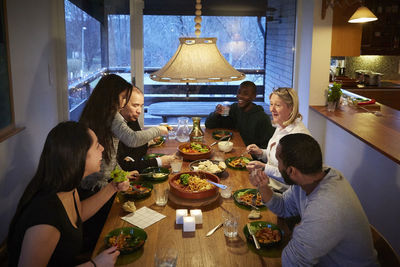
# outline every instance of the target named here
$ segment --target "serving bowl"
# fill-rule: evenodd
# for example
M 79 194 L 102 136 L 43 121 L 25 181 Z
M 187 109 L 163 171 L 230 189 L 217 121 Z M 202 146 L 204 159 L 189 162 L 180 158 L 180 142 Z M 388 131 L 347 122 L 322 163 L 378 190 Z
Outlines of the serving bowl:
M 230 152 L 232 150 L 233 146 L 233 142 L 227 141 L 222 141 L 218 142 L 218 147 L 220 151 L 226 152 Z
M 226 163 L 223 161 L 213 160 L 203 159 L 199 159 L 201 160 L 197 160 L 190 163 L 189 166 L 192 171 L 202 171 L 211 173 L 216 175 L 219 176 L 224 172 L 226 168 Z M 204 168 L 208 165 L 207 162 L 211 162 L 213 164 L 218 166 L 221 163 L 219 162 L 224 162 L 225 167 L 223 168 L 219 167 L 215 168 L 216 171 L 214 171 L 210 168 Z M 199 166 L 200 164 L 200 168 Z
M 180 176 L 183 174 L 195 175 L 201 178 L 202 179 L 207 179 L 214 182 L 219 183 L 220 179 L 215 175 L 210 173 L 204 172 L 200 172 L 190 171 L 188 172 L 182 172 L 174 175 L 169 181 L 170 189 L 170 193 L 181 198 L 188 199 L 204 199 L 212 197 L 218 194 L 218 187 L 217 187 L 213 185 L 212 188 L 204 191 L 193 192 L 189 191 L 181 185 L 177 184 L 176 180 L 180 179 Z
M 146 180 L 153 181 L 164 181 L 169 178 L 168 177 L 170 172 L 169 169 L 162 167 L 147 167 L 142 171 L 141 176 L 142 177 Z
M 210 158 L 211 154 L 211 147 L 208 145 L 200 143 L 192 142 L 187 142 L 189 143 L 184 143 L 178 146 L 178 150 L 179 152 L 182 156 L 184 160 L 188 161 L 192 161 L 200 159 L 206 159 Z M 196 144 L 198 144 L 207 149 L 207 152 L 185 152 L 182 150 L 186 149 L 190 149 L 192 147 L 191 143 Z

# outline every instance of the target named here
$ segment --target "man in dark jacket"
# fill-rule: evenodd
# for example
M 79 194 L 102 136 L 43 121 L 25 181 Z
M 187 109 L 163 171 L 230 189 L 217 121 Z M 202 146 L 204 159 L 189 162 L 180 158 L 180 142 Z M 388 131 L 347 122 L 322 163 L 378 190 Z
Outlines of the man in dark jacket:
M 253 103 L 253 102 L 256 97 L 256 85 L 250 81 L 246 81 L 241 83 L 238 90 L 237 95 L 238 102 L 230 105 L 229 116 L 222 116 L 223 112 L 223 108 L 221 105 L 217 105 L 215 111 L 209 114 L 204 125 L 208 128 L 229 128 L 238 130 L 246 146 L 250 144 L 257 144 L 258 147 L 266 148 L 269 140 L 273 134 L 275 129 L 271 124 L 270 117 L 267 115 L 262 107 Z

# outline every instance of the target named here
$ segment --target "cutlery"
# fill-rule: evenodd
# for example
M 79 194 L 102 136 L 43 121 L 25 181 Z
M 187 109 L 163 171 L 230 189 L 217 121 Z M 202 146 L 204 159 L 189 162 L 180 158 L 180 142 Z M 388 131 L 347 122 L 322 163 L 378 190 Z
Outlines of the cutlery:
M 247 227 L 250 235 L 252 236 L 256 249 L 260 249 L 260 246 L 258 240 L 256 239 L 254 231 L 251 228 L 250 223 L 247 223 Z
M 213 142 L 211 145 L 210 143 L 210 147 L 215 146 L 213 145 L 217 144 L 218 141 Z
M 249 203 L 236 199 L 237 202 L 241 204 L 249 206 L 257 210 L 259 210 L 259 207 L 256 206 L 250 203 Z
M 212 184 L 222 189 L 226 189 L 227 187 L 228 186 L 217 183 L 211 181 L 206 179 L 207 182 Z
M 206 235 L 207 237 L 210 236 L 224 224 L 222 223 L 219 224 L 208 232 Z

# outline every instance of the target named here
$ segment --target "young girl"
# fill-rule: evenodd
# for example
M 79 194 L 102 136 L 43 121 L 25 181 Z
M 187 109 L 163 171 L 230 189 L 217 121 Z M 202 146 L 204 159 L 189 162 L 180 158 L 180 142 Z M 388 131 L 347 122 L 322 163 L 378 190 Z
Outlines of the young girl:
M 100 170 L 103 149 L 93 131 L 78 122 L 63 122 L 51 130 L 47 137 L 40 159 L 37 171 L 21 197 L 16 213 L 10 225 L 8 240 L 9 266 L 67 266 L 76 265 L 75 258 L 80 252 L 82 244 L 82 222 L 89 218 L 118 191 L 123 191 L 129 189 L 129 182 L 117 183 L 111 182 L 99 192 L 86 200 L 81 202 L 76 189 L 84 177 Z M 119 254 L 115 247 L 113 247 L 104 251 L 95 258 L 81 266 L 94 266 L 93 262 L 98 265 L 113 266 Z

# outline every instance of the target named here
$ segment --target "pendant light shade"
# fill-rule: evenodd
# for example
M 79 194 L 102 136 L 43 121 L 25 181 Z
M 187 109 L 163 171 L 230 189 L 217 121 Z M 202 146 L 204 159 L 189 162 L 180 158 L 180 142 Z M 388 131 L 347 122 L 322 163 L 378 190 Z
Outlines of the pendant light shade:
M 363 6 L 360 6 L 356 11 L 350 18 L 348 22 L 351 23 L 363 23 L 377 20 L 377 18 L 367 7 Z
M 245 78 L 245 74 L 238 71 L 232 67 L 222 55 L 218 49 L 216 44 L 217 38 L 199 38 L 201 31 L 201 0 L 196 0 L 195 23 L 195 35 L 198 37 L 183 37 L 179 38 L 180 44 L 174 55 L 163 68 L 149 75 L 152 80 L 163 82 L 186 83 L 223 82 L 241 80 Z
M 216 45 L 217 38 L 194 38 L 179 38 L 180 44 L 174 55 L 163 68 L 151 74 L 150 77 L 153 80 L 162 82 L 187 83 L 214 82 L 220 82 L 241 80 L 245 78 L 245 74 L 238 71 L 232 67 L 220 53 Z

